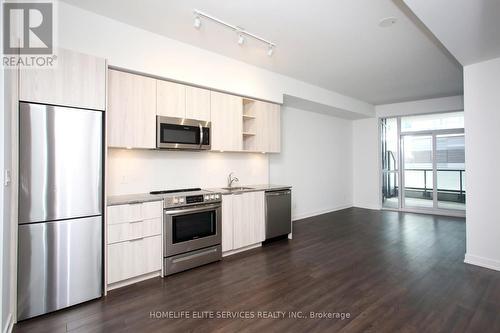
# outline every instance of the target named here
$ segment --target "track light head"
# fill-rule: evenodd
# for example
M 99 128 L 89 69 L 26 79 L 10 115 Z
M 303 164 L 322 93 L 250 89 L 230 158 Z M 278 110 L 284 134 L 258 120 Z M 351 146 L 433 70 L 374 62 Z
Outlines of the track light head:
M 241 47 L 245 42 L 245 38 L 243 34 L 239 34 L 238 39 L 238 43 Z
M 274 47 L 273 45 L 269 45 L 268 49 L 267 54 L 269 57 L 273 57 L 272 56 L 274 52 Z
M 197 14 L 195 17 L 193 26 L 197 29 L 200 29 L 201 25 L 201 20 L 199 16 Z

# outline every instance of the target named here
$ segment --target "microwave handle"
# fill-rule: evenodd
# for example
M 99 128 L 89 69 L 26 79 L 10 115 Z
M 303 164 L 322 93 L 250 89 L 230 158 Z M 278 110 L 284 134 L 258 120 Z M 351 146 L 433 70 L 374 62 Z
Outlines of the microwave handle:
M 199 124 L 200 134 L 200 148 L 202 147 L 203 143 L 203 136 L 204 136 L 203 132 L 203 128 L 201 124 Z

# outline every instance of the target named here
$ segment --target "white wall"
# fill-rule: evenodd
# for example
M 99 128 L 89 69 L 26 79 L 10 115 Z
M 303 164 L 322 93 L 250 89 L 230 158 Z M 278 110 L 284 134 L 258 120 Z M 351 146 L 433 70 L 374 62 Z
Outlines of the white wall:
M 11 183 L 7 186 L 4 185 L 5 180 L 4 173 L 6 169 L 12 170 L 12 112 L 11 96 L 17 96 L 16 87 L 10 81 L 13 70 L 4 70 L 2 77 L 2 88 L 3 98 L 1 104 L 2 109 L 1 118 L 2 125 L 1 142 L 1 151 L 0 155 L 1 161 L 1 174 L 2 183 L 1 194 L 2 210 L 1 215 L 2 221 L 0 235 L 1 233 L 1 268 L 2 272 L 1 277 L 2 303 L 1 307 L 2 311 L 1 316 L 1 329 L 5 331 L 12 322 L 12 318 L 14 310 L 13 306 L 16 295 L 12 292 L 15 281 L 13 280 L 15 263 L 11 260 L 15 251 L 13 239 L 14 231 L 12 225 L 12 195 L 13 184 Z
M 269 169 L 268 154 L 263 154 L 204 152 L 171 151 L 108 149 L 108 195 L 114 195 L 140 193 L 145 193 L 155 190 L 195 187 L 209 188 L 214 187 L 225 187 L 227 183 L 227 177 L 230 172 L 235 172 L 235 176 L 239 178 L 241 184 L 266 184 L 269 180 Z
M 460 111 L 464 110 L 464 103 L 463 96 L 459 95 L 460 96 L 455 96 L 440 98 L 429 99 L 406 102 L 381 105 L 375 106 L 376 113 L 377 117 L 389 117 L 410 115 L 445 112 L 452 111 Z
M 372 209 L 381 209 L 380 189 L 379 156 L 379 141 L 378 118 L 370 118 L 353 121 L 353 206 L 358 207 Z
M 62 2 L 57 3 L 58 44 L 62 47 L 103 57 L 109 60 L 109 64 L 115 66 L 220 90 L 280 103 L 283 101 L 283 93 L 326 105 L 334 109 L 339 109 L 370 116 L 374 115 L 373 105 L 279 74 L 275 73 L 168 38 L 89 12 Z
M 0 285 L 0 330 L 4 331 L 4 309 L 3 302 L 4 304 L 3 281 L 4 272 L 3 261 L 3 249 L 5 242 L 3 236 L 3 231 L 6 221 L 4 218 L 4 194 L 3 183 L 2 188 L 0 192 L 0 215 L 1 219 L 0 230 L 0 238 L 2 241 L 0 247 L 0 267 L 1 271 L 0 278 L 1 276 Z M 0 118 L 0 172 L 4 172 L 5 169 L 4 158 L 5 130 L 5 124 L 4 120 L 5 116 L 4 91 L 4 72 L 3 65 L 0 69 L 0 104 L 2 111 Z M 3 24 L 0 28 L 0 45 L 3 45 Z M 4 18 L 3 17 L 3 3 L 0 7 L 0 17 Z
M 10 169 L 11 157 L 11 132 L 10 127 L 11 121 L 10 106 L 9 102 L 5 100 L 12 92 L 8 85 L 6 75 L 7 71 L 4 71 L 3 66 L 0 66 L 0 107 L 2 111 L 0 115 L 0 170 L 1 174 L 0 207 L 0 216 L 1 220 L 0 229 L 0 267 L 1 271 L 0 280 L 0 294 L 1 298 L 0 307 L 0 331 L 5 332 L 8 330 L 11 323 L 12 303 L 11 280 L 12 275 L 11 262 L 11 208 L 10 193 L 11 186 L 4 186 L 4 169 Z M 0 29 L 0 45 L 3 45 L 3 23 Z M 0 17 L 3 17 L 3 6 L 0 6 Z
M 469 263 L 500 270 L 500 215 L 498 209 L 500 201 L 500 175 L 499 171 L 500 161 L 500 58 L 471 65 L 464 67 L 466 156 L 467 180 L 467 210 L 466 214 L 467 222 L 466 228 L 467 250 L 465 261 Z
M 352 206 L 352 121 L 331 116 L 287 107 L 283 107 L 282 112 L 282 149 L 280 154 L 270 154 L 270 182 L 274 184 L 293 185 L 292 206 L 292 216 L 294 220 L 339 209 Z

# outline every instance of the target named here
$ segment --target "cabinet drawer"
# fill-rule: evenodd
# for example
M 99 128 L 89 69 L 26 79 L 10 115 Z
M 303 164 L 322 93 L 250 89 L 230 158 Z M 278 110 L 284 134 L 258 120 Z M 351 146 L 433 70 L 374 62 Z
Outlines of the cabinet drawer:
M 153 202 L 146 202 L 142 204 L 142 219 L 144 220 L 149 219 L 160 218 L 162 217 L 163 209 L 163 201 L 157 201 Z
M 107 225 L 115 224 L 140 221 L 144 220 L 157 218 L 161 218 L 163 209 L 163 201 L 156 201 L 154 202 L 149 202 L 134 204 L 130 204 L 111 206 L 107 207 Z
M 107 224 L 115 224 L 129 222 L 138 221 L 142 220 L 141 208 L 142 204 L 131 204 L 112 206 L 108 207 L 107 212 Z
M 155 218 L 146 220 L 115 224 L 109 225 L 108 229 L 107 238 L 107 243 L 109 244 L 141 238 L 158 235 L 162 234 L 161 233 L 161 218 Z
M 162 262 L 161 243 L 161 235 L 132 240 L 108 245 L 108 284 L 114 283 L 123 280 L 160 270 Z

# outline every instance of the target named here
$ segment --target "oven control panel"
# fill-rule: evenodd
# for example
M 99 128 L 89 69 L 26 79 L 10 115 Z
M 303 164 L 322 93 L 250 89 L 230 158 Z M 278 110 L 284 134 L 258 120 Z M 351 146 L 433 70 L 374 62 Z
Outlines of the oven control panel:
M 220 193 L 207 193 L 205 194 L 190 195 L 170 196 L 165 198 L 165 207 L 171 207 L 202 204 L 207 203 L 220 202 L 222 197 Z

